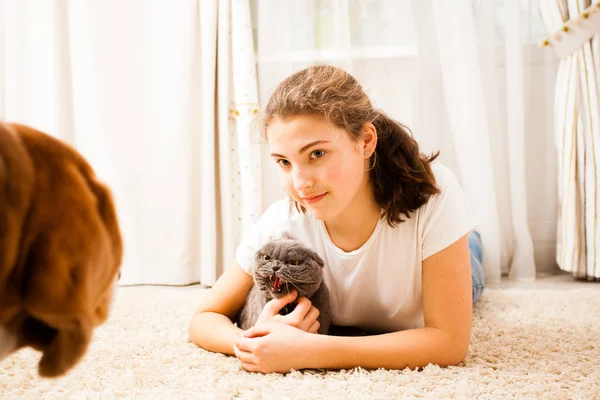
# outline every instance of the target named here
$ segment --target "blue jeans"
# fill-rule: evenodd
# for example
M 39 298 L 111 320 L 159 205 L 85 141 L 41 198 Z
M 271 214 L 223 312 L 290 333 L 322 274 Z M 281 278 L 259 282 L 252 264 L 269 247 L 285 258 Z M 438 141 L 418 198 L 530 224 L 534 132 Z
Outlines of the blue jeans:
M 468 235 L 468 241 L 470 253 L 472 284 L 472 300 L 474 305 L 479 299 L 484 289 L 485 283 L 485 278 L 482 263 L 482 251 L 481 238 L 480 233 L 474 230 Z

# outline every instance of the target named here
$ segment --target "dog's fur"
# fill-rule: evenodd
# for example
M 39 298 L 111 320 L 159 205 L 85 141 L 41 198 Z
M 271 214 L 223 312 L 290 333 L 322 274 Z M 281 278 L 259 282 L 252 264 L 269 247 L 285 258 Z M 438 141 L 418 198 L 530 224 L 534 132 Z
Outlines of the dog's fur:
M 75 149 L 49 135 L 26 126 L 0 122 L 0 359 L 23 347 L 31 347 L 43 353 L 38 368 L 39 376 L 54 377 L 63 375 L 78 363 L 86 352 L 95 328 L 106 321 L 115 284 L 118 277 L 122 260 L 123 246 L 115 208 L 109 189 L 98 180 L 89 164 Z

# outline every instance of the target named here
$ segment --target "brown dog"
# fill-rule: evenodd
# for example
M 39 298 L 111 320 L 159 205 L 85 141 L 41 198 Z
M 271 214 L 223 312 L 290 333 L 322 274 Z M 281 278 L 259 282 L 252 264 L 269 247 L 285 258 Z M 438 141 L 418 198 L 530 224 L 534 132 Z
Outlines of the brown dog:
M 112 197 L 107 187 L 97 180 L 91 167 L 79 153 L 64 143 L 46 134 L 25 126 L 0 122 L 0 359 L 23 347 L 31 347 L 43 353 L 37 370 L 42 377 L 56 377 L 64 374 L 78 363 L 87 350 L 94 328 L 105 322 L 108 316 L 113 289 L 118 278 L 123 251 L 122 240 Z

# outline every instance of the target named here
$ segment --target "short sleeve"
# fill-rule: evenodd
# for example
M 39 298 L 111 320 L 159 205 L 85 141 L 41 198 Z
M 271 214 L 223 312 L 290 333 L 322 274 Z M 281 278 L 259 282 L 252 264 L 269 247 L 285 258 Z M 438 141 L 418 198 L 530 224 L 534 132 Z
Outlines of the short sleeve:
M 251 274 L 256 252 L 265 244 L 270 240 L 279 236 L 284 229 L 289 225 L 290 211 L 289 203 L 285 200 L 281 200 L 269 206 L 252 228 L 244 236 L 240 244 L 236 250 L 236 261 L 245 272 Z
M 432 196 L 424 207 L 422 233 L 422 258 L 425 259 L 449 246 L 476 227 L 476 221 L 470 205 L 454 174 L 447 168 L 438 164 L 432 166 L 440 193 Z

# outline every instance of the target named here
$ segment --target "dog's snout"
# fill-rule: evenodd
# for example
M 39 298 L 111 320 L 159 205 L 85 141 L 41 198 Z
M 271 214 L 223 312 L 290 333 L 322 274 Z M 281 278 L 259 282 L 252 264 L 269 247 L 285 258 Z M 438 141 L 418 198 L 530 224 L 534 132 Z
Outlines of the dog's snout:
M 0 326 L 0 360 L 1 360 L 10 354 L 14 352 L 17 348 L 17 337 L 4 328 Z

